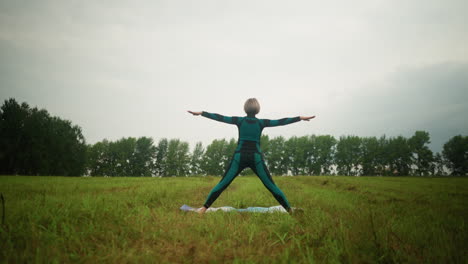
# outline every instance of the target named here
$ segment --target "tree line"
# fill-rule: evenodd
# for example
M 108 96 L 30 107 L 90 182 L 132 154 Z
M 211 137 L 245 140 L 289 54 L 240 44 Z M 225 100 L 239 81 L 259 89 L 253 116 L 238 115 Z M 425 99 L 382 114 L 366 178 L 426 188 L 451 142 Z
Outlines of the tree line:
M 26 103 L 18 104 L 13 98 L 5 101 L 0 110 L 0 174 L 43 175 L 52 175 L 75 176 L 81 175 L 100 176 L 158 176 L 223 175 L 238 143 L 235 139 L 216 139 L 206 146 L 198 141 L 191 152 L 188 143 L 177 139 L 162 138 L 156 142 L 150 137 L 125 137 L 115 141 L 103 140 L 94 144 L 86 144 L 80 128 L 69 121 L 50 116 L 45 109 L 30 108 Z M 466 175 L 468 171 L 468 136 L 457 135 L 445 143 L 441 153 L 434 153 L 429 149 L 430 135 L 425 131 L 417 131 L 410 137 L 362 137 L 351 135 L 336 138 L 330 135 L 313 135 L 285 138 L 281 136 L 272 138 L 267 135 L 261 136 L 261 147 L 268 167 L 272 175 L 349 175 L 353 176 L 368 175 L 395 176 L 416 175 L 420 176 L 437 175 Z M 240 175 L 253 174 L 248 168 Z
M 0 109 L 0 175 L 59 175 L 68 176 L 83 175 L 86 171 L 86 157 L 87 147 L 80 127 L 60 118 L 52 116 L 44 109 L 32 108 L 26 103 L 19 104 L 15 99 L 9 99 L 4 102 Z

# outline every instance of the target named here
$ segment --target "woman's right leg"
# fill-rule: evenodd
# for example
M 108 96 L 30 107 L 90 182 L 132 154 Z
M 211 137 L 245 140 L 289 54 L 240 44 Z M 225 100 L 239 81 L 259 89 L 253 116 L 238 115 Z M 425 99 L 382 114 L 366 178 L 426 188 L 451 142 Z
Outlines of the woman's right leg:
M 261 154 L 255 153 L 254 157 L 254 166 L 251 167 L 253 171 L 257 174 L 266 188 L 271 192 L 274 197 L 283 207 L 286 211 L 291 212 L 291 207 L 289 202 L 284 194 L 274 182 L 266 166 Z
M 204 204 L 204 207 L 209 208 L 212 204 L 219 196 L 230 184 L 237 175 L 242 171 L 243 167 L 243 165 L 241 168 L 240 159 L 240 153 L 235 153 L 227 169 L 226 170 L 224 175 L 219 183 L 212 189 L 207 198 Z

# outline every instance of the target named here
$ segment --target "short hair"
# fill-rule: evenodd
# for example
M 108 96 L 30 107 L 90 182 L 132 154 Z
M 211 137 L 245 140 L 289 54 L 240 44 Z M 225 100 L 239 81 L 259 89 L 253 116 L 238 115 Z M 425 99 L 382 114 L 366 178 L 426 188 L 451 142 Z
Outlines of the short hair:
M 244 105 L 244 111 L 249 115 L 255 115 L 259 113 L 260 109 L 260 105 L 256 98 L 248 98 Z

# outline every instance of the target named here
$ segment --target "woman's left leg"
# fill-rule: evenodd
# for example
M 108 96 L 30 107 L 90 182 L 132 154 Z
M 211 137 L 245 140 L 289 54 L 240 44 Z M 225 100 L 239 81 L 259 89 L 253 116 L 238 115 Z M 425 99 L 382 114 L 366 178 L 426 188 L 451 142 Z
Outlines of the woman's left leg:
M 212 189 L 208 195 L 204 204 L 204 208 L 209 208 L 220 195 L 231 183 L 237 175 L 241 172 L 243 168 L 241 162 L 241 157 L 240 153 L 235 153 L 232 158 L 228 167 L 219 183 Z
M 272 193 L 275 198 L 286 210 L 286 211 L 290 212 L 291 208 L 289 202 L 284 194 L 274 182 L 268 170 L 262 157 L 260 153 L 254 153 L 254 164 L 251 168 L 257 175 L 261 180 L 265 187 Z

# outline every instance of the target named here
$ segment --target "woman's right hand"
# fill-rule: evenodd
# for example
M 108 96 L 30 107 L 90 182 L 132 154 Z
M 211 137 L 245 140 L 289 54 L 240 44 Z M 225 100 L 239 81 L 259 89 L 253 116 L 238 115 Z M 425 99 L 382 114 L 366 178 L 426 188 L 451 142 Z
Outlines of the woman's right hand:
M 195 112 L 188 110 L 188 112 L 196 116 L 200 115 L 203 113 L 201 112 Z
M 309 117 L 305 116 L 300 116 L 300 120 L 309 121 L 311 119 L 315 118 L 315 116 L 307 116 Z

